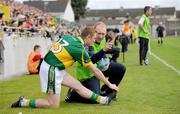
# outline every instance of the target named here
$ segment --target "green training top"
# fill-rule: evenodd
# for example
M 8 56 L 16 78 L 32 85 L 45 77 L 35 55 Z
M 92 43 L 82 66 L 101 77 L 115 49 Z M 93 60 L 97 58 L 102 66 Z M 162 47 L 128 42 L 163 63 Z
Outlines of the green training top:
M 78 63 L 76 67 L 76 76 L 79 81 L 83 81 L 93 77 L 95 75 L 91 72 L 90 71 L 90 70 L 86 68 L 82 67 L 83 66 Z M 98 52 L 105 47 L 106 42 L 105 38 L 99 43 L 101 44 L 94 43 L 93 46 L 93 52 L 87 52 L 90 53 L 97 53 Z
M 141 18 L 144 18 L 143 28 L 149 32 L 150 33 L 151 26 L 149 17 L 144 14 L 143 14 Z M 140 27 L 141 26 L 138 27 L 138 31 L 139 37 L 140 37 L 148 39 L 150 38 L 150 34 L 144 32 Z

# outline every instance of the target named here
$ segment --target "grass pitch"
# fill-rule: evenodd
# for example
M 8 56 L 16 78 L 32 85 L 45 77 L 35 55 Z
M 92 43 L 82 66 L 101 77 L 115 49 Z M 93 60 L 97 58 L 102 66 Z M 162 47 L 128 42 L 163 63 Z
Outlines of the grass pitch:
M 61 104 L 60 108 L 56 109 L 37 109 L 23 108 L 11 109 L 10 106 L 12 102 L 16 100 L 18 96 L 23 95 L 29 98 L 38 98 L 42 97 L 47 98 L 44 94 L 40 92 L 40 88 L 39 79 L 38 75 L 25 75 L 11 80 L 5 81 L 0 81 L 0 114 L 18 114 L 20 111 L 23 114 L 180 114 L 180 76 L 175 72 L 167 67 L 159 61 L 153 57 L 149 55 L 150 65 L 146 66 L 139 66 L 138 55 L 138 45 L 129 45 L 129 51 L 125 54 L 126 58 L 125 63 L 122 62 L 122 54 L 120 54 L 119 62 L 125 64 L 127 68 L 127 71 L 123 80 L 119 87 L 118 100 L 113 102 L 110 106 L 105 106 L 97 104 L 65 103 L 64 99 L 67 92 L 68 88 L 64 87 L 62 88 L 61 97 Z M 151 51 L 153 52 L 168 63 L 172 65 L 177 69 L 180 69 L 180 37 L 176 38 L 165 38 L 163 46 L 158 46 L 156 39 L 151 39 Z M 75 74 L 74 68 L 72 67 L 68 69 L 70 74 Z

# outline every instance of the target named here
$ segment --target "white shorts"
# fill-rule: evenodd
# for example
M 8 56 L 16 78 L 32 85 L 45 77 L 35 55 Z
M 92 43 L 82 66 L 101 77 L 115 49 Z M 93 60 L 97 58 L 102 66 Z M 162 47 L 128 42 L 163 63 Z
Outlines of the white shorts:
M 57 67 L 51 66 L 44 61 L 43 61 L 41 65 L 39 75 L 40 73 L 40 75 L 41 91 L 46 93 L 55 94 L 60 94 L 62 81 L 63 80 L 63 76 L 66 75 L 66 71 L 63 70 L 59 70 Z

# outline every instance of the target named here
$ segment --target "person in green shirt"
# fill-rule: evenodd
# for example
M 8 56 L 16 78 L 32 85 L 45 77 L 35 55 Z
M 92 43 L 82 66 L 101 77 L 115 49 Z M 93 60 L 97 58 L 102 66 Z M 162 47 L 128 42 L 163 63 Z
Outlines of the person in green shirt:
M 112 49 L 113 43 L 115 39 L 114 39 L 110 42 L 106 42 L 105 38 L 106 32 L 106 26 L 104 23 L 98 22 L 100 23 L 96 23 L 95 28 L 96 34 L 95 43 L 92 44 L 94 45 L 90 45 L 85 42 L 85 46 L 87 51 L 88 51 L 91 58 L 91 60 L 94 64 L 96 63 L 98 68 L 102 71 L 106 78 L 107 76 L 108 78 L 108 80 L 112 82 L 111 83 L 115 84 L 118 86 L 122 79 L 125 73 L 126 69 L 127 68 L 123 65 L 116 62 L 110 62 L 108 58 L 106 56 L 106 52 L 111 49 Z M 105 85 L 103 85 L 101 89 L 100 85 L 99 80 L 91 73 L 87 70 L 89 69 L 82 68 L 79 64 L 77 64 L 76 73 L 77 71 L 76 75 L 77 79 L 86 87 L 96 93 L 99 94 L 99 93 L 106 96 L 106 95 L 113 99 L 116 98 L 116 92 L 111 89 Z M 79 102 L 92 103 L 92 102 L 79 96 L 74 90 L 70 89 L 65 99 L 66 102 Z M 88 33 L 83 30 L 81 36 L 84 37 L 88 37 Z M 114 38 L 116 37 L 112 35 L 111 37 L 115 37 Z
M 147 55 L 149 42 L 150 34 L 151 25 L 150 22 L 150 17 L 152 13 L 152 8 L 149 6 L 145 6 L 144 10 L 144 14 L 141 17 L 138 23 L 139 27 L 138 27 L 139 43 L 140 46 L 139 51 L 139 57 L 140 65 L 144 65 L 142 64 L 148 65 L 149 61 L 148 63 Z

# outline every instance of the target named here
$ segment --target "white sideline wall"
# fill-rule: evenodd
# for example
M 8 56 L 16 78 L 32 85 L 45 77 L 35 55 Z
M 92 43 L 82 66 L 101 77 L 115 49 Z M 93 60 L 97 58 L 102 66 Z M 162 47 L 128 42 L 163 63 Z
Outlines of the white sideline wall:
M 29 37 L 23 36 L 21 37 L 16 38 L 18 39 L 9 39 L 4 41 L 4 46 L 5 48 L 2 55 L 4 60 L 4 63 L 0 63 L 0 80 L 4 80 L 9 79 L 16 76 L 20 76 L 25 73 L 27 73 L 27 63 L 28 55 L 32 50 L 33 52 L 33 46 L 37 44 L 41 46 L 43 57 L 48 50 L 48 46 L 49 47 L 51 43 L 50 39 L 46 39 L 42 37 L 38 36 Z

